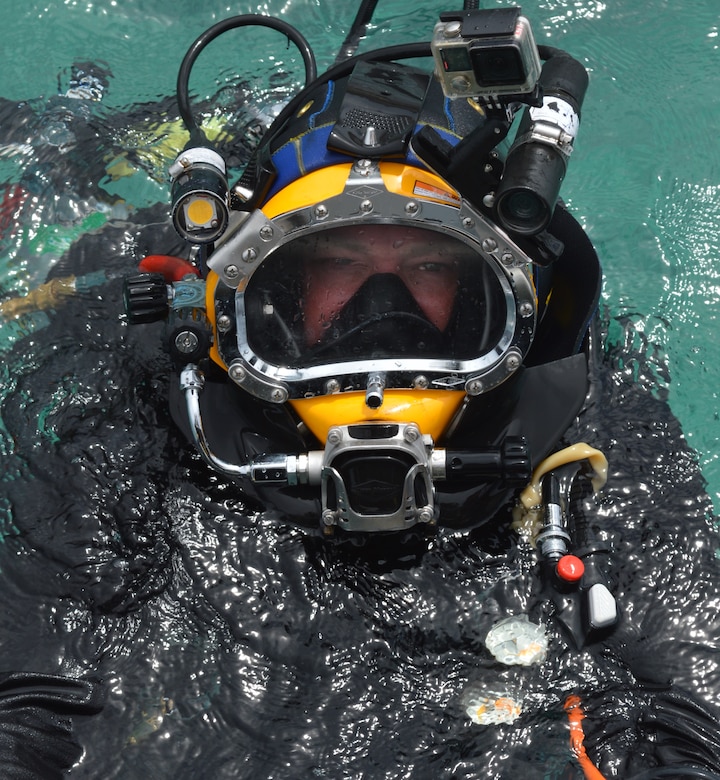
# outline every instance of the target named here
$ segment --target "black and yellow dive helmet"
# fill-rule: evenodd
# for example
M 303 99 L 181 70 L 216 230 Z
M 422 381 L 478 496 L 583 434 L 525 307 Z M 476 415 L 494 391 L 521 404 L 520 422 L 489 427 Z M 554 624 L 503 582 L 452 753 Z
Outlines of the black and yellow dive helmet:
M 587 329 L 598 300 L 600 275 L 597 257 L 580 227 L 556 201 L 574 141 L 587 78 L 584 68 L 566 54 L 534 45 L 529 25 L 517 8 L 442 14 L 430 44 L 394 47 L 343 59 L 319 79 L 302 37 L 272 22 L 304 50 L 309 84 L 281 112 L 261 141 L 238 184 L 228 190 L 224 161 L 191 126 L 194 138 L 173 167 L 173 220 L 193 250 L 179 271 L 159 277 L 151 259 L 125 287 L 130 321 L 147 321 L 170 311 L 170 347 L 180 375 L 171 392 L 173 415 L 211 467 L 239 481 L 243 490 L 294 523 L 331 535 L 472 526 L 491 519 L 529 479 L 533 465 L 555 448 L 583 403 L 587 387 Z M 199 38 L 182 68 L 218 33 L 250 22 L 239 16 Z M 403 58 L 426 56 L 428 69 L 402 64 Z M 506 139 L 517 114 L 522 116 L 512 146 Z

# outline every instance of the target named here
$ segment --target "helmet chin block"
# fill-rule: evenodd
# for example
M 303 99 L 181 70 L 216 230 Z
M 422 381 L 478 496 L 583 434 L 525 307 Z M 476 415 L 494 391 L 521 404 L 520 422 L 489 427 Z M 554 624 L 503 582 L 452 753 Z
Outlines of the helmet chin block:
M 419 523 L 432 524 L 436 519 L 430 460 L 431 442 L 422 436 L 417 425 L 377 422 L 352 425 L 334 427 L 329 431 L 322 471 L 322 521 L 326 528 L 337 526 L 344 530 L 367 532 L 404 530 Z

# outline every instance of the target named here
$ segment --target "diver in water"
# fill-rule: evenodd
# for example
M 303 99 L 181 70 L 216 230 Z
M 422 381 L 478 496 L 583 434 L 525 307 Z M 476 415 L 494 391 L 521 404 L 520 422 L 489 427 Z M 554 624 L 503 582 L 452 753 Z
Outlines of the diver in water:
M 501 13 L 473 12 L 442 15 L 431 46 L 402 47 L 342 61 L 318 80 L 302 39 L 293 37 L 306 56 L 309 85 L 287 105 L 260 143 L 237 186 L 228 191 L 225 160 L 205 141 L 181 89 L 178 99 L 192 139 L 173 166 L 173 223 L 193 251 L 171 271 L 166 260 L 149 258 L 141 263 L 144 274 L 127 280 L 126 299 L 131 323 L 170 318 L 169 345 L 180 374 L 171 402 L 174 416 L 213 468 L 240 480 L 244 491 L 295 523 L 329 536 L 467 527 L 492 520 L 556 446 L 583 403 L 587 387 L 588 329 L 597 306 L 601 275 L 598 259 L 584 232 L 557 200 L 578 126 L 588 76 L 582 66 L 563 52 L 535 46 L 529 25 L 516 9 Z M 181 85 L 201 48 L 230 26 L 221 22 L 195 44 L 181 68 Z M 433 54 L 441 78 L 395 60 Z M 511 147 L 504 141 L 521 113 L 524 117 Z
M 105 62 L 78 62 L 58 75 L 58 93 L 49 97 L 16 101 L 0 98 L 0 157 L 15 161 L 20 173 L 17 180 L 0 183 L 0 241 L 6 241 L 30 224 L 40 223 L 45 233 L 54 226 L 67 232 L 68 226 L 78 226 L 83 230 L 96 228 L 109 218 L 124 219 L 133 206 L 111 191 L 118 181 L 138 174 L 164 184 L 167 166 L 187 142 L 187 131 L 177 112 L 174 98 L 139 104 L 125 111 L 112 110 L 106 103 L 113 73 Z M 254 110 L 247 97 L 253 92 L 248 84 L 225 85 L 211 99 L 197 106 L 209 136 L 231 166 L 244 166 L 257 138 L 272 121 L 273 101 L 280 100 L 285 88 L 280 74 L 270 94 L 263 95 L 267 108 Z M 242 117 L 236 114 L 238 104 L 243 106 Z
M 48 325 L 47 312 L 62 306 L 69 296 L 94 294 L 113 274 L 126 272 L 126 267 L 111 268 L 107 262 L 100 268 L 96 257 L 73 254 L 71 267 L 63 257 L 72 244 L 84 235 L 100 229 L 128 231 L 127 241 L 138 242 L 135 226 L 142 234 L 149 224 L 167 221 L 164 203 L 139 209 L 111 190 L 118 181 L 139 175 L 145 180 L 165 183 L 167 166 L 188 141 L 188 131 L 179 116 L 174 98 L 136 105 L 127 111 L 112 111 L 106 104 L 113 74 L 106 63 L 77 62 L 58 76 L 58 95 L 18 102 L 0 98 L 0 156 L 17 162 L 18 177 L 0 184 L 0 254 L 7 255 L 11 264 L 24 267 L 22 274 L 13 274 L 13 279 L 29 291 L 19 296 L 6 289 L 0 303 L 0 325 L 3 329 L 2 350 L 17 339 Z M 268 127 L 286 88 L 287 74 L 279 73 L 263 98 L 266 106 L 258 110 L 253 105 L 261 97 L 244 83 L 223 86 L 211 99 L 197 106 L 207 134 L 231 167 L 244 167 L 258 138 Z
M 541 601 L 581 650 L 609 637 L 615 642 L 604 647 L 655 688 L 640 698 L 642 746 L 637 765 L 649 755 L 645 777 L 711 777 L 720 764 L 712 717 L 699 703 L 664 689 L 630 651 L 602 564 L 608 554 L 587 521 L 570 510 L 577 502 L 567 485 L 601 486 L 607 465 L 603 455 L 567 433 L 584 405 L 593 370 L 593 322 L 602 274 L 591 242 L 557 197 L 577 132 L 587 78 L 583 67 L 563 52 L 534 45 L 528 23 L 515 8 L 491 14 L 472 11 L 442 15 L 430 46 L 399 47 L 344 60 L 318 79 L 304 41 L 282 22 L 276 26 L 304 50 L 309 84 L 283 110 L 258 145 L 239 183 L 228 189 L 226 158 L 197 125 L 181 87 L 178 101 L 191 141 L 172 167 L 172 221 L 183 242 L 180 246 L 146 212 L 127 240 L 128 226 L 113 226 L 75 246 L 59 266 L 66 272 L 125 246 L 168 254 L 148 254 L 124 287 L 129 322 L 167 321 L 167 342 L 172 359 L 171 412 L 211 468 L 230 478 L 272 518 L 294 523 L 323 543 L 379 541 L 379 546 L 480 526 L 489 539 L 509 527 L 511 510 L 517 502 L 515 523 L 542 576 Z M 102 568 L 91 593 L 106 610 L 122 605 L 124 594 L 111 592 L 122 576 L 142 578 L 162 555 L 162 543 L 152 547 L 151 523 L 139 507 L 127 522 L 131 566 Z M 582 708 L 568 698 L 567 708 L 577 765 L 568 766 L 568 777 L 599 778 L 582 743 Z M 194 46 L 180 69 L 186 80 L 195 57 L 217 34 L 249 21 L 240 17 L 212 28 Z M 478 723 L 492 704 L 498 713 L 514 715 L 513 703 L 502 697 L 493 702 L 471 702 Z M 404 58 L 433 55 L 436 74 L 397 63 Z M 604 752 L 608 766 L 625 760 L 626 746 L 621 739 Z M 155 401 L 156 378 L 137 386 Z M 101 317 L 101 327 L 117 327 L 117 318 Z M 108 354 L 103 330 L 98 355 Z M 514 124 L 519 124 L 513 144 L 506 141 Z
M 100 187 L 95 155 L 88 154 L 88 149 L 97 148 L 102 123 L 97 110 L 107 92 L 112 74 L 105 63 L 76 62 L 69 70 L 67 85 L 60 84 L 64 74 L 58 75 L 58 94 L 45 99 L 26 100 L 18 102 L 5 99 L 0 100 L 0 157 L 17 159 L 22 166 L 20 181 L 6 183 L 3 191 L 0 224 L 0 238 L 22 220 L 21 211 L 25 202 L 35 200 L 33 208 L 36 212 L 42 201 L 43 218 L 46 223 L 75 223 L 102 204 L 112 204 L 112 197 Z M 71 165 L 57 166 L 58 156 L 62 156 Z

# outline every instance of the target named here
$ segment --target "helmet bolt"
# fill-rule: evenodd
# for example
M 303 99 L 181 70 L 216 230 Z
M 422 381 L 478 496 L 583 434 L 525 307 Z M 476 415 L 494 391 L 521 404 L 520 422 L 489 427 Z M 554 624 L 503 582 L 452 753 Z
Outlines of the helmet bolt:
M 288 395 L 286 390 L 282 388 L 275 388 L 271 393 L 270 397 L 273 402 L 278 403 L 282 403 L 286 401 Z
M 525 301 L 520 304 L 519 310 L 522 317 L 530 317 L 534 311 L 534 307 L 532 303 L 528 301 Z
M 413 386 L 418 389 L 425 389 L 429 386 L 429 382 L 426 376 L 422 375 L 418 375 L 420 376 L 415 377 L 413 381 Z
M 340 391 L 340 382 L 336 379 L 329 379 L 326 384 L 326 393 L 330 394 L 332 393 L 336 393 Z
M 198 337 L 194 332 L 187 330 L 183 330 L 177 334 L 174 340 L 174 344 L 178 351 L 184 354 L 190 354 L 198 347 L 199 341 Z
M 336 428 L 332 428 L 328 433 L 327 442 L 331 444 L 337 444 L 341 441 L 342 437 L 341 432 Z
M 521 359 L 520 356 L 514 353 L 510 353 L 506 359 L 505 364 L 508 371 L 514 371 L 518 369 L 521 363 Z
M 229 375 L 233 381 L 237 383 L 241 383 L 246 377 L 246 371 L 242 366 L 238 365 L 232 365 L 229 369 Z
M 271 225 L 265 225 L 260 228 L 259 233 L 260 238 L 265 241 L 271 240 L 273 236 L 273 229 Z
M 405 429 L 403 435 L 406 442 L 411 443 L 417 441 L 420 436 L 420 432 L 416 425 L 408 425 Z
M 467 393 L 472 396 L 482 394 L 483 387 L 482 382 L 478 379 L 473 379 L 468 381 L 465 388 Z
M 225 333 L 231 329 L 232 325 L 232 320 L 230 316 L 226 315 L 220 315 L 217 319 L 217 328 L 220 332 Z
M 512 253 L 508 252 L 504 252 L 501 257 L 501 260 L 504 265 L 509 266 L 514 263 L 514 257 Z
M 433 509 L 429 506 L 425 506 L 418 511 L 418 518 L 417 518 L 420 523 L 428 523 L 432 522 L 433 518 Z
M 319 204 L 315 206 L 314 212 L 317 219 L 323 219 L 327 217 L 329 212 L 327 207 L 323 204 Z
M 247 263 L 251 263 L 255 261 L 258 257 L 258 253 L 257 249 L 253 247 L 250 247 L 243 251 L 241 256 L 243 261 Z
M 237 266 L 232 264 L 226 266 L 224 270 L 225 276 L 229 279 L 236 279 L 239 275 L 239 270 Z
M 357 160 L 353 167 L 354 171 L 359 174 L 365 176 L 369 175 L 371 171 L 373 166 L 373 162 L 369 159 L 364 158 Z
M 373 204 L 371 200 L 363 200 L 360 204 L 359 208 L 362 213 L 371 213 L 373 210 Z
M 418 203 L 414 201 L 409 201 L 405 206 L 405 212 L 409 215 L 416 215 L 420 209 Z
M 490 253 L 497 249 L 497 242 L 491 238 L 487 238 L 482 241 L 482 247 L 483 251 Z
M 467 229 L 472 229 L 475 224 L 474 220 L 471 217 L 465 216 L 462 221 L 463 227 Z

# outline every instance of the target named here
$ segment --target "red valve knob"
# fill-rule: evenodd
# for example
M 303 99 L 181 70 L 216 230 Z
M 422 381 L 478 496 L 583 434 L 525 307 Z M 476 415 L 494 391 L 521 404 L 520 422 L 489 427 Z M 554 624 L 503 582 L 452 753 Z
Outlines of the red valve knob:
M 570 583 L 576 583 L 582 578 L 585 568 L 583 561 L 576 556 L 567 554 L 561 557 L 556 566 L 556 571 L 559 578 L 564 581 Z

